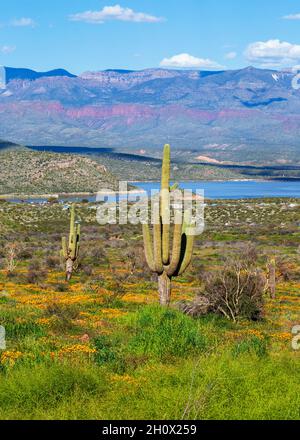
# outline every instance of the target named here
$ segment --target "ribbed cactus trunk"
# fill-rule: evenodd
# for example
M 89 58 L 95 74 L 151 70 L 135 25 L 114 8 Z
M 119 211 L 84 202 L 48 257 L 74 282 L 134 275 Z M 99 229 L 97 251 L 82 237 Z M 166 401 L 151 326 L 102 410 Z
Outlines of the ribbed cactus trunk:
M 167 272 L 163 272 L 162 274 L 158 276 L 158 286 L 159 298 L 160 304 L 164 306 L 168 306 L 170 304 L 171 294 L 171 278 L 165 273 Z
M 158 274 L 158 284 L 159 300 L 161 305 L 166 306 L 170 305 L 171 295 L 171 281 L 173 276 L 181 275 L 190 264 L 193 250 L 194 235 L 187 235 L 187 230 L 191 225 L 189 219 L 189 213 L 183 214 L 181 210 L 176 213 L 176 220 L 174 226 L 172 252 L 170 255 L 170 157 L 170 145 L 165 145 L 163 154 L 162 173 L 161 187 L 159 209 L 153 228 L 153 241 L 151 236 L 151 232 L 148 224 L 143 224 L 143 231 L 145 254 L 147 263 L 151 271 Z
M 73 270 L 73 266 L 74 264 L 72 259 L 70 258 L 69 257 L 66 261 L 66 280 L 69 281 L 70 281 L 70 280 L 72 276 Z

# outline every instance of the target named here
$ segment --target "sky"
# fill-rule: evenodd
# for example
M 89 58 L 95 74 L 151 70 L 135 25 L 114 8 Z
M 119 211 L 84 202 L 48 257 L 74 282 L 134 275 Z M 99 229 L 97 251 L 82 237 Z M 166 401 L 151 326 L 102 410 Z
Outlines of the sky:
M 75 74 L 106 69 L 129 69 L 138 70 L 146 68 L 185 68 L 206 70 L 235 69 L 252 65 L 258 67 L 267 67 L 280 69 L 300 65 L 300 0 L 253 0 L 249 1 L 241 0 L 50 0 L 9 0 L 2 9 L 0 17 L 0 65 L 30 68 L 41 71 L 57 68 L 64 68 Z

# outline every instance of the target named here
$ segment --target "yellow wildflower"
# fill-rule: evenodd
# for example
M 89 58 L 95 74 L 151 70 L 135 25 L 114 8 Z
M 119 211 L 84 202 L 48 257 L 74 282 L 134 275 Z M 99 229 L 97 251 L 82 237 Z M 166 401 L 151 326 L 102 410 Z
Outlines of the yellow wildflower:
M 13 366 L 18 359 L 22 356 L 22 353 L 18 351 L 4 351 L 1 356 L 0 359 L 0 360 L 3 365 L 7 365 Z

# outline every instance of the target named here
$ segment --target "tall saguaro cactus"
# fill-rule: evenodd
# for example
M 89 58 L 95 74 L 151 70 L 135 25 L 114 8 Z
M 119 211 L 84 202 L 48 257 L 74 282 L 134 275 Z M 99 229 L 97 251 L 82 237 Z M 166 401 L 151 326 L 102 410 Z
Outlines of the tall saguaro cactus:
M 79 251 L 80 235 L 80 224 L 75 218 L 75 206 L 76 205 L 72 204 L 70 212 L 70 226 L 69 239 L 62 237 L 62 254 L 66 262 L 66 280 L 68 281 L 71 279 L 74 268 L 74 264 L 78 258 Z
M 188 231 L 191 226 L 189 212 L 182 213 L 182 209 L 176 213 L 176 222 L 174 222 L 173 239 L 172 252 L 170 253 L 170 182 L 170 146 L 165 144 L 163 155 L 162 172 L 159 211 L 157 214 L 157 221 L 154 222 L 152 235 L 148 224 L 143 224 L 143 229 L 144 245 L 146 260 L 150 270 L 158 275 L 158 287 L 160 302 L 161 305 L 169 305 L 171 296 L 171 281 L 172 277 L 181 275 L 190 264 L 192 256 L 194 240 L 194 235 L 188 234 Z

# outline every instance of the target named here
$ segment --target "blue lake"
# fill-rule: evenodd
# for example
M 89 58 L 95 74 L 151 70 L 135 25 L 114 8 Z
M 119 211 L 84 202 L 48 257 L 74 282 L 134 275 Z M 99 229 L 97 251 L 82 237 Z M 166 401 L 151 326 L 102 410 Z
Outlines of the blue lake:
M 196 181 L 179 183 L 182 189 L 188 189 L 194 192 L 197 190 L 204 190 L 204 197 L 210 199 L 235 199 L 258 198 L 286 197 L 295 198 L 300 198 L 300 181 Z M 149 193 L 153 189 L 159 189 L 160 185 L 159 183 L 144 182 L 137 182 L 132 184 L 134 185 L 148 192 Z
M 208 199 L 240 199 L 263 198 L 285 197 L 290 198 L 300 198 L 300 181 L 294 180 L 296 181 L 199 181 L 181 182 L 179 186 L 183 189 L 188 189 L 194 192 L 197 190 L 204 190 L 204 196 Z M 160 186 L 160 182 L 131 182 L 131 184 L 150 194 L 151 190 L 159 190 Z M 64 196 L 58 197 L 58 201 L 80 201 L 84 199 L 94 202 L 96 199 L 96 195 L 78 195 L 77 197 L 71 196 Z M 27 201 L 34 203 L 42 203 L 47 201 L 47 199 L 33 198 Z M 21 200 L 17 198 L 15 199 L 11 199 L 10 201 L 19 203 Z M 124 198 L 123 194 L 120 198 Z M 111 195 L 107 198 L 111 199 Z

